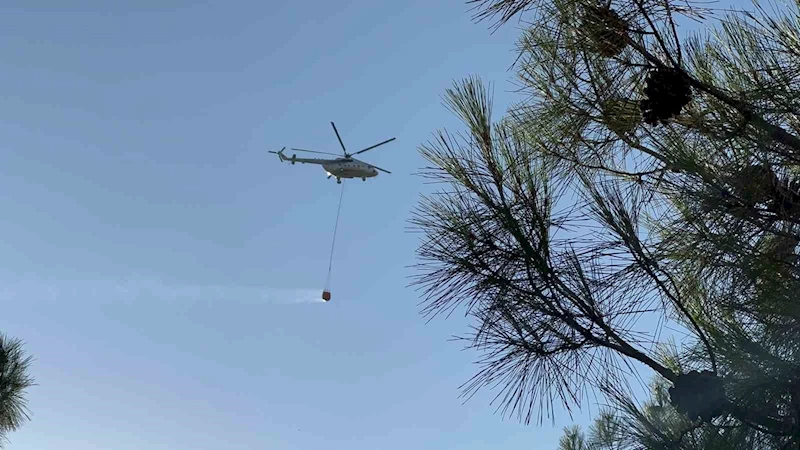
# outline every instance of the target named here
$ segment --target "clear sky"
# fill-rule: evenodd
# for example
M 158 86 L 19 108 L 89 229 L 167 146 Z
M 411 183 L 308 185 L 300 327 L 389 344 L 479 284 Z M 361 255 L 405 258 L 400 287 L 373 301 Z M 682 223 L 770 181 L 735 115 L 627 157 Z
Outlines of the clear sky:
M 556 427 L 525 426 L 494 413 L 489 390 L 463 405 L 457 388 L 474 373 L 475 352 L 465 352 L 448 337 L 465 331 L 463 319 L 438 320 L 426 325 L 419 313 L 419 294 L 407 286 L 418 238 L 404 229 L 424 184 L 414 174 L 424 163 L 416 150 L 439 127 L 458 125 L 439 99 L 452 80 L 476 73 L 495 84 L 498 113 L 509 99 L 515 25 L 490 35 L 487 24 L 474 24 L 463 1 L 325 2 L 252 1 L 226 2 L 152 1 L 120 2 L 74 1 L 4 2 L 0 9 L 2 107 L 0 111 L 0 275 L 4 304 L 0 330 L 26 341 L 38 385 L 29 392 L 33 420 L 10 436 L 12 449 L 287 449 L 553 449 L 568 417 L 562 413 Z M 266 151 L 286 146 L 338 151 L 329 121 L 335 121 L 348 147 L 356 150 L 396 135 L 397 140 L 363 156 L 394 174 L 346 184 L 329 304 L 290 302 L 317 299 L 325 278 L 339 186 L 318 167 L 282 164 Z
M 510 100 L 515 25 L 508 25 L 492 36 L 486 23 L 474 24 L 463 1 L 382 1 L 318 2 L 258 1 L 218 2 L 160 1 L 119 2 L 75 1 L 4 2 L 0 9 L 0 49 L 2 53 L 0 125 L 0 283 L 4 304 L 0 330 L 26 341 L 38 385 L 28 394 L 34 419 L 10 437 L 12 449 L 287 449 L 555 449 L 562 427 L 573 422 L 560 410 L 555 424 L 525 426 L 494 413 L 488 389 L 464 404 L 457 387 L 475 373 L 477 353 L 447 339 L 466 330 L 461 317 L 424 323 L 416 291 L 407 287 L 419 237 L 406 231 L 408 215 L 426 186 L 413 173 L 425 164 L 416 150 L 438 128 L 460 126 L 439 100 L 454 79 L 476 74 L 495 84 L 497 118 Z M 339 151 L 329 121 L 335 121 L 348 148 L 355 151 L 393 136 L 398 139 L 362 157 L 394 173 L 346 183 L 333 272 L 331 303 L 315 302 L 324 284 L 339 190 L 319 167 L 283 164 L 266 151 L 286 146 Z

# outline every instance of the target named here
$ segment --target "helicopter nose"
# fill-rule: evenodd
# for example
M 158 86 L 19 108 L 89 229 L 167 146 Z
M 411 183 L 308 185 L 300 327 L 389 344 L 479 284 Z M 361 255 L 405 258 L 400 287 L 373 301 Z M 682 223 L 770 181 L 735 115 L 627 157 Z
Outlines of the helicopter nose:
M 373 168 L 374 169 L 371 169 L 372 174 L 373 176 L 377 176 L 378 175 L 378 171 L 377 170 Z

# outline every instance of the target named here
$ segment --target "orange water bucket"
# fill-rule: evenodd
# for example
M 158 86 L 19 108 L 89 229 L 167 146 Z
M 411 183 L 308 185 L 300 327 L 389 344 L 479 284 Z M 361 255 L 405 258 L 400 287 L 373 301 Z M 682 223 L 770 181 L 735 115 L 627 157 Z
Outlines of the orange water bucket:
M 331 293 L 329 291 L 325 290 L 322 293 L 322 299 L 327 302 L 328 301 L 329 301 L 331 297 Z

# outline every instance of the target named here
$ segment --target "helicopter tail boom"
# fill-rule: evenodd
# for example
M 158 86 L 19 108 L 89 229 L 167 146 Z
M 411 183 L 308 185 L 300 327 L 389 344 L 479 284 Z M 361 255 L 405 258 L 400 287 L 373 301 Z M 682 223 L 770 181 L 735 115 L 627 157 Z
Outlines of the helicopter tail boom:
M 278 151 L 279 152 L 270 151 L 270 153 L 272 153 L 277 154 L 281 162 L 288 161 L 289 161 L 293 164 L 295 164 L 298 160 L 295 153 L 290 157 L 285 156 L 284 153 L 283 153 L 286 147 L 285 147 Z M 312 162 L 316 160 L 306 160 L 300 159 L 300 162 Z

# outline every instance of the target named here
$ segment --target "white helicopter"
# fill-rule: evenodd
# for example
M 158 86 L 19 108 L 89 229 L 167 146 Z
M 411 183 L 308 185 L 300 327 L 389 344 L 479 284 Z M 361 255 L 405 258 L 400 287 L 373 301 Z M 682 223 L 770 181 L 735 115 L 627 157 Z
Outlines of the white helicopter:
M 337 156 L 337 159 L 301 158 L 297 158 L 295 153 L 290 158 L 283 154 L 285 147 L 278 152 L 270 151 L 270 152 L 278 155 L 281 161 L 289 161 L 293 164 L 297 163 L 310 164 L 317 164 L 321 165 L 328 175 L 327 178 L 336 177 L 337 183 L 341 184 L 341 178 L 361 178 L 364 182 L 368 178 L 377 176 L 379 171 L 391 174 L 391 172 L 368 163 L 352 158 L 355 155 L 360 154 L 392 141 L 397 138 L 392 138 L 359 151 L 351 154 L 348 153 L 336 128 L 334 123 L 330 122 L 343 149 L 343 158 L 336 154 L 316 151 L 292 148 L 292 150 L 313 153 Z

